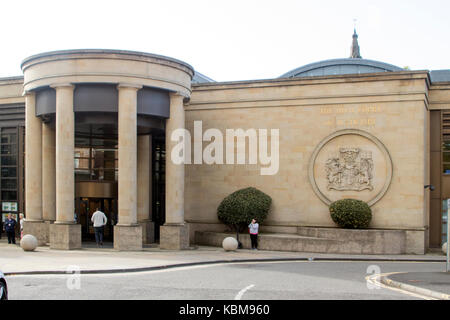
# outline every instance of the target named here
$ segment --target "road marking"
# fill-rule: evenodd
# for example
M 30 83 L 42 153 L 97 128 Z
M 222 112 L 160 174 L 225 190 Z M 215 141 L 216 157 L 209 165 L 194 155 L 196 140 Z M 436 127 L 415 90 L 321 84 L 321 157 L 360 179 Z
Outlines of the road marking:
M 398 288 L 393 287 L 389 286 L 386 285 L 381 282 L 380 279 L 382 276 L 386 276 L 398 273 L 400 272 L 392 272 L 394 273 L 377 274 L 371 275 L 366 277 L 366 281 L 369 282 L 375 286 L 376 286 L 405 294 L 418 298 L 420 298 L 426 300 L 437 300 L 437 299 L 427 296 L 422 295 Z
M 250 285 L 246 287 L 240 291 L 239 292 L 235 297 L 234 300 L 241 300 L 242 297 L 244 293 L 255 286 L 253 283 L 252 285 Z

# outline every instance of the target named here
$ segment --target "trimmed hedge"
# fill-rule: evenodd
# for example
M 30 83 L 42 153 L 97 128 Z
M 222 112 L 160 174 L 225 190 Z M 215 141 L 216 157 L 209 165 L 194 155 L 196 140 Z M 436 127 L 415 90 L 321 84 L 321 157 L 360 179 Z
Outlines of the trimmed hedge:
M 241 189 L 229 195 L 221 202 L 217 210 L 218 217 L 220 221 L 233 228 L 237 231 L 248 226 L 252 219 L 256 218 L 259 225 L 267 217 L 272 201 L 271 197 L 256 188 L 250 187 L 248 188 Z
M 361 229 L 368 228 L 372 218 L 372 213 L 370 207 L 364 201 L 352 199 L 342 199 L 344 200 L 339 200 L 331 204 L 329 208 L 332 220 L 336 223 L 339 227 L 349 229 Z

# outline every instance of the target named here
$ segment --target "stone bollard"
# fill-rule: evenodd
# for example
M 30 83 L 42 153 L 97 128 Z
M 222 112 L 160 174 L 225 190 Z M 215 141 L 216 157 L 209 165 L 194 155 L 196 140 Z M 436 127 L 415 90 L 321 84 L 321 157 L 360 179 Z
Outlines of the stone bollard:
M 442 247 L 442 251 L 444 255 L 447 255 L 447 242 L 443 244 Z
M 28 234 L 23 236 L 20 242 L 20 245 L 24 251 L 33 251 L 37 248 L 38 244 L 37 238 L 34 236 L 30 234 Z
M 235 251 L 238 247 L 238 242 L 235 238 L 231 237 L 228 237 L 223 240 L 222 245 L 225 251 Z

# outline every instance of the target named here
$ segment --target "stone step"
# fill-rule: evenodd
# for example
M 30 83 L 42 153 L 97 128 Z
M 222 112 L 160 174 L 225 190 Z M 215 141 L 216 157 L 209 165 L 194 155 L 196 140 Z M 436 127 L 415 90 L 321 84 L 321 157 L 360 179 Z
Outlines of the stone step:
M 327 227 L 297 227 L 297 232 L 299 236 L 314 237 L 332 239 L 340 240 L 345 239 L 343 240 L 351 239 L 349 240 L 368 241 L 376 241 L 380 238 L 396 238 L 400 241 L 405 235 L 404 230 L 371 229 L 346 229 Z
M 345 243 L 345 247 L 349 246 L 355 250 L 359 246 L 363 252 L 367 252 L 369 254 L 402 254 L 406 253 L 406 244 L 407 236 L 405 230 L 372 229 L 346 229 L 338 228 L 316 227 L 297 227 L 298 233 L 301 236 L 315 237 L 341 241 Z
M 262 250 L 282 251 L 301 252 L 327 252 L 340 241 L 310 237 L 306 237 L 293 234 L 268 234 L 264 233 L 259 235 L 258 240 L 258 248 Z M 205 232 L 195 231 L 195 243 L 199 245 L 205 245 L 221 247 L 223 239 L 227 237 L 232 237 L 236 238 L 236 234 L 230 233 Z M 249 234 L 240 234 L 239 239 L 243 245 L 243 248 L 250 249 L 251 245 Z
M 405 254 L 405 248 L 402 243 L 392 244 L 390 241 L 388 245 L 377 237 L 378 241 L 373 241 L 373 236 L 369 236 L 369 239 L 362 240 L 356 235 L 354 239 L 350 236 L 355 233 L 345 233 L 351 237 L 337 239 L 313 236 L 313 230 L 301 230 L 302 235 L 290 234 L 260 233 L 258 239 L 258 248 L 262 250 L 298 252 L 318 253 L 349 254 Z M 195 243 L 198 245 L 204 245 L 222 247 L 222 241 L 227 237 L 236 237 L 235 233 L 227 233 L 200 231 L 195 231 Z M 240 234 L 239 239 L 242 243 L 244 248 L 251 249 L 251 244 L 249 234 Z M 316 232 L 317 235 L 322 233 Z

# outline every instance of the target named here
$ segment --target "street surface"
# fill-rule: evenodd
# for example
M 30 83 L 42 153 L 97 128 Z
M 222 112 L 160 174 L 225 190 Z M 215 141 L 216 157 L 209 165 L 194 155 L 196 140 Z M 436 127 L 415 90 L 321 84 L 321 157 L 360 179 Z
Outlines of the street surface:
M 368 284 L 366 278 L 376 273 L 407 272 L 439 272 L 445 270 L 445 263 L 417 262 L 323 262 L 307 261 L 301 262 L 245 263 L 201 266 L 147 272 L 112 274 L 83 274 L 24 276 L 7 276 L 10 300 L 31 299 L 97 299 L 104 300 L 127 299 L 136 300 L 140 299 L 153 300 L 163 299 L 176 300 L 308 300 L 321 300 L 360 299 L 364 300 L 419 299 L 421 298 L 400 291 L 377 287 L 372 284 Z

